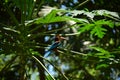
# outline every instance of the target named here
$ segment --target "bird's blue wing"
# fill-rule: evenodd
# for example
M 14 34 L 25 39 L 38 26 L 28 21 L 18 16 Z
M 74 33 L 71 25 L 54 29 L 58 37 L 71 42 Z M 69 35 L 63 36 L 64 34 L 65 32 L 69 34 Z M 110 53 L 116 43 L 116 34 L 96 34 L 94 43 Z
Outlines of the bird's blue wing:
M 61 43 L 59 42 L 55 42 L 55 44 L 54 42 L 48 50 L 49 51 L 54 49 L 61 45 Z
M 62 44 L 60 42 L 56 42 L 52 44 L 48 50 L 47 52 L 46 50 L 44 57 L 48 57 L 52 52 L 50 51 L 56 48 Z

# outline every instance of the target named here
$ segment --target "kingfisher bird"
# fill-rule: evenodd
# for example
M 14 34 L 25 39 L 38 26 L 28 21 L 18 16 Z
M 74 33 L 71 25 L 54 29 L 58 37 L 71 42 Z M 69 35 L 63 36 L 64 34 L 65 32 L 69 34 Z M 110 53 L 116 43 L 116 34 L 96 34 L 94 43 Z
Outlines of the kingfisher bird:
M 54 51 L 56 55 L 59 55 L 58 49 L 57 49 L 61 44 L 62 39 L 63 40 L 67 40 L 67 39 L 63 37 L 59 34 L 56 34 L 55 37 L 54 41 L 55 41 L 50 47 L 47 52 L 50 52 L 46 55 L 48 56 L 51 52 L 48 51 Z

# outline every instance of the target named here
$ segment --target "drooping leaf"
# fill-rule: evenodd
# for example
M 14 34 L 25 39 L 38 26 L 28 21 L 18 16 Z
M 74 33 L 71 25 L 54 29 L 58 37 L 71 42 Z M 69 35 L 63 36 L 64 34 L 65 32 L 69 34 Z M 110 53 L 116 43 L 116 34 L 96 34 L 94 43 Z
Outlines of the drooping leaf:
M 44 23 L 45 24 L 57 22 L 61 22 L 69 20 L 69 18 L 63 17 L 58 17 L 60 16 L 56 17 L 52 16 L 54 17 L 49 18 L 51 17 L 45 18 L 40 18 L 34 22 L 37 24 Z
M 35 23 L 39 24 L 40 23 L 50 23 L 57 22 L 66 21 L 66 18 L 64 17 L 56 16 L 58 11 L 56 10 L 52 10 L 49 14 L 44 17 L 40 18 L 35 21 Z

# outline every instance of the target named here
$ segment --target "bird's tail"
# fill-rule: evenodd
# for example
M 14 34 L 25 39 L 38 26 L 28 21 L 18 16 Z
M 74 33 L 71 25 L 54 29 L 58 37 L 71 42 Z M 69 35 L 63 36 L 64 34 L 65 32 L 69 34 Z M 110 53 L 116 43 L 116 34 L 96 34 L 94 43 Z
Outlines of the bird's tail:
M 59 56 L 59 53 L 57 49 L 55 49 L 52 51 L 47 50 L 49 51 L 45 51 L 45 55 L 43 56 L 46 58 L 52 53 L 53 53 L 57 56 Z
M 44 56 L 45 58 L 49 56 L 51 53 L 51 51 L 45 51 L 45 55 Z

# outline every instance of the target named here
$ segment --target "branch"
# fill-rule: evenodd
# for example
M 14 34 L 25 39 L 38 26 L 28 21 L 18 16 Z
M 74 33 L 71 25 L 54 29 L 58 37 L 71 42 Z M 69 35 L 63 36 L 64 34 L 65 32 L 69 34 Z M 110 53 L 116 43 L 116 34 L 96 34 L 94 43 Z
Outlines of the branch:
M 80 7 L 90 1 L 91 0 L 87 0 L 83 2 L 76 6 L 75 8 L 76 10 L 79 6 Z
M 31 56 L 42 66 L 51 77 L 53 80 L 56 80 L 54 78 L 49 72 L 46 68 L 41 62 L 42 61 L 38 60 L 35 56 Z
M 80 32 L 78 32 L 74 33 L 64 34 L 66 36 L 71 36 L 80 34 Z M 41 34 L 44 35 L 51 36 L 55 36 L 57 34 Z M 61 33 L 60 35 L 62 35 Z
M 45 32 L 39 33 L 31 36 L 34 36 L 29 39 L 33 39 L 41 35 L 48 35 L 49 33 L 58 31 L 63 30 L 69 28 L 70 28 L 76 25 L 77 24 L 74 24 L 69 27 L 65 27 L 53 30 L 52 30 Z
M 62 51 L 65 51 L 70 53 L 73 53 L 78 55 L 87 56 L 87 54 L 81 53 L 80 52 L 72 51 L 72 50 L 68 51 L 68 49 L 62 49 L 62 48 L 58 48 L 61 49 L 59 50 L 60 53 L 64 53 Z M 61 52 L 60 50 L 62 50 Z
M 10 68 L 10 65 L 15 61 L 18 56 L 17 55 L 14 57 L 9 61 L 7 63 L 1 70 L 0 73 L 4 72 L 6 69 Z
M 45 58 L 41 56 L 39 56 L 51 64 L 62 76 L 63 74 L 63 76 L 66 80 L 70 80 L 57 68 L 52 62 L 51 62 Z

